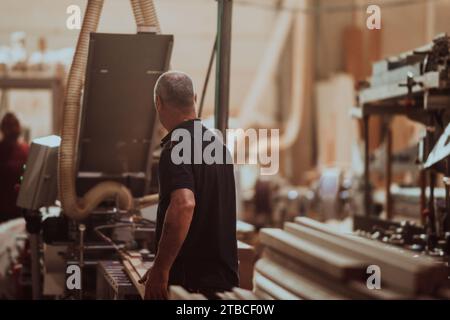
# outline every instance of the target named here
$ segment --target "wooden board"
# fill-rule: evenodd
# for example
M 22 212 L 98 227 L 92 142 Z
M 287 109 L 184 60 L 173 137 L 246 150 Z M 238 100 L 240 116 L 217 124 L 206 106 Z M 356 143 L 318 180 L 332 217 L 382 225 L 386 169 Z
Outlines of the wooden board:
M 135 252 L 127 252 L 126 254 L 122 254 L 122 262 L 124 266 L 125 271 L 138 291 L 142 299 L 144 299 L 145 291 L 145 286 L 139 283 L 139 280 L 144 277 L 146 273 L 153 265 L 153 261 L 143 261 L 140 254 Z
M 259 298 L 251 291 L 240 288 L 235 288 L 234 287 L 233 292 L 240 300 L 259 300 Z
M 169 300 L 207 300 L 206 297 L 201 294 L 195 293 L 191 293 L 186 290 L 180 286 L 170 286 L 169 291 Z
M 263 275 L 280 286 L 293 293 L 298 297 L 303 299 L 332 300 L 344 299 L 345 297 L 335 292 L 300 274 L 296 273 L 280 264 L 277 263 L 265 257 L 257 262 L 255 269 L 259 274 Z
M 222 300 L 240 300 L 238 296 L 234 293 L 232 292 L 224 292 L 220 293 L 217 293 L 217 296 Z
M 281 252 L 287 255 L 301 263 L 312 268 L 316 268 L 317 270 L 334 278 L 341 280 L 353 278 L 360 278 L 364 274 L 366 269 L 363 261 L 347 255 L 341 254 L 337 254 L 328 249 L 307 241 L 301 239 L 280 229 L 262 229 L 260 233 L 260 239 L 262 244 Z
M 129 261 L 125 260 L 122 261 L 122 262 L 124 266 L 124 269 L 126 273 L 130 278 L 133 284 L 136 288 L 141 298 L 144 299 L 145 293 L 145 287 L 144 285 L 139 283 L 140 278 L 141 279 L 140 275 L 136 272 Z
M 285 289 L 256 271 L 255 272 L 254 280 L 255 284 L 255 288 L 259 288 L 268 294 L 272 297 L 277 300 L 299 300 L 300 298 Z
M 414 295 L 420 292 L 424 294 L 430 293 L 446 281 L 447 274 L 443 265 L 436 262 L 436 260 L 426 256 L 420 256 L 414 253 L 367 239 L 350 235 L 346 235 L 338 232 L 316 221 L 306 218 L 298 218 L 294 221 L 302 227 L 297 227 L 291 223 L 287 223 L 286 227 L 288 231 L 294 233 L 298 236 L 304 237 L 332 250 L 336 250 L 341 253 L 350 254 L 368 263 L 377 265 L 381 267 L 383 271 L 383 281 L 388 281 L 390 285 L 406 294 Z M 314 231 L 320 232 L 315 236 Z

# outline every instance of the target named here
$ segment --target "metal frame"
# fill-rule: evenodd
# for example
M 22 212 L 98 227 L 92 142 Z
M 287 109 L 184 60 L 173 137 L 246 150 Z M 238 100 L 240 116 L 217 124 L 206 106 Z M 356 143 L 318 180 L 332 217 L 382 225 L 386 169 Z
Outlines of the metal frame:
M 369 145 L 370 139 L 369 122 L 371 115 L 378 115 L 388 118 L 397 115 L 405 115 L 414 121 L 420 122 L 428 126 L 436 126 L 440 111 L 450 109 L 450 85 L 446 78 L 446 70 L 442 71 L 427 70 L 427 68 L 433 69 L 434 65 L 428 66 L 432 63 L 436 64 L 440 60 L 435 57 L 440 55 L 443 47 L 450 47 L 450 37 L 440 35 L 432 43 L 414 51 L 402 54 L 396 57 L 375 63 L 373 67 L 373 74 L 370 80 L 370 85 L 360 90 L 358 96 L 358 107 L 352 109 L 352 113 L 354 117 L 362 119 L 363 127 L 364 151 L 364 213 L 368 217 L 371 213 L 370 166 L 370 154 Z M 423 171 L 427 168 L 420 166 L 421 174 L 420 186 L 421 190 L 421 217 L 427 206 L 431 224 L 434 219 L 434 196 L 433 191 L 435 184 L 436 174 L 433 170 Z M 388 124 L 386 139 L 387 138 L 386 192 L 387 206 L 387 216 L 391 219 L 391 196 L 390 192 L 392 165 L 391 160 L 392 154 L 390 129 Z M 428 155 L 436 138 L 431 130 L 427 130 L 424 147 L 424 155 Z M 426 187 L 429 182 L 430 188 L 430 196 L 426 206 Z M 430 62 L 431 58 L 437 61 Z
M 215 99 L 215 127 L 221 131 L 224 135 L 224 139 L 226 139 L 225 131 L 228 127 L 229 107 L 230 75 L 231 52 L 232 20 L 232 0 L 218 0 L 218 13 L 217 36 L 217 45 L 216 52 L 217 56 L 216 65 L 216 76 Z

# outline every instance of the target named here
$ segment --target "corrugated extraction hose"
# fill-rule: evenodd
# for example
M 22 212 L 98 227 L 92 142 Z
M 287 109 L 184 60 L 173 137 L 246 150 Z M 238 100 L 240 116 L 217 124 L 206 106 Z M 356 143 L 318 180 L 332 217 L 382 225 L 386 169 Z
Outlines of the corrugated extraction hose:
M 90 32 L 96 32 L 104 0 L 89 0 L 77 44 L 72 64 L 70 69 L 64 103 L 62 134 L 58 165 L 59 183 L 59 193 L 64 213 L 69 217 L 76 220 L 81 220 L 87 217 L 103 200 L 116 197 L 119 209 L 128 210 L 133 207 L 133 198 L 131 192 L 123 185 L 112 181 L 108 181 L 100 183 L 86 193 L 83 198 L 78 199 L 76 194 L 75 177 L 76 146 L 78 139 L 81 94 L 87 61 L 88 53 Z M 152 0 L 131 1 L 137 25 L 143 24 L 154 26 L 159 31 L 159 24 Z
M 160 35 L 161 31 L 161 30 L 159 22 L 153 0 L 141 0 L 140 3 L 141 4 L 141 8 L 145 23 L 145 25 L 155 28 L 155 32 Z
M 131 4 L 137 27 L 139 28 L 140 27 L 145 25 L 145 22 L 143 14 L 141 8 L 140 0 L 131 0 Z

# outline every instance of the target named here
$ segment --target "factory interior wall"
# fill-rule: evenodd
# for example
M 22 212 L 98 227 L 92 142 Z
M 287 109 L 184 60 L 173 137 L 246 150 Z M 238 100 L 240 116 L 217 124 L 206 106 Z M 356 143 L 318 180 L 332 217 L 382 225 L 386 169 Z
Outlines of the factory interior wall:
M 443 32 L 450 32 L 448 21 L 450 17 L 450 2 L 443 0 L 426 3 L 418 2 L 398 7 L 387 7 L 382 9 L 382 33 L 387 33 L 382 35 L 381 46 L 381 56 L 385 57 L 403 52 L 430 42 L 433 36 Z M 319 79 L 326 78 L 339 71 L 343 71 L 345 67 L 344 49 L 342 45 L 344 29 L 352 24 L 361 27 L 365 35 L 366 46 L 368 46 L 368 34 L 372 32 L 365 27 L 367 15 L 363 12 L 356 13 L 339 11 L 324 13 L 319 16 L 318 29 L 316 37 L 317 57 L 317 73 Z M 340 5 L 353 4 L 355 0 L 339 0 L 334 2 Z M 329 5 L 334 1 L 320 0 L 315 4 L 325 6 Z M 364 7 L 369 1 L 359 0 L 355 2 Z M 389 4 L 389 0 L 385 0 L 378 3 Z M 435 13 L 430 15 L 430 11 Z M 365 72 L 370 73 L 370 69 Z

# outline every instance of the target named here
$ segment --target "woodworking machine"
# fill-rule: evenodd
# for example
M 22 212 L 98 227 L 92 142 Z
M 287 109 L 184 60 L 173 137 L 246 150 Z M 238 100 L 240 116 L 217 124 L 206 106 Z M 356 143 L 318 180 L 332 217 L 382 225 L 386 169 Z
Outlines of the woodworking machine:
M 409 52 L 388 58 L 374 63 L 372 75 L 367 82 L 361 83 L 357 97 L 357 104 L 352 113 L 363 121 L 364 150 L 365 155 L 364 178 L 364 211 L 354 215 L 354 228 L 367 237 L 440 257 L 447 263 L 450 252 L 450 206 L 448 178 L 444 178 L 441 184 L 446 188 L 437 196 L 436 191 L 439 176 L 450 177 L 450 161 L 448 148 L 444 148 L 450 133 L 450 129 L 446 129 L 450 121 L 450 38 L 444 34 L 436 37 L 433 42 Z M 390 126 L 390 121 L 394 115 L 403 115 L 414 121 L 424 125 L 425 133 L 417 144 L 415 158 L 408 164 L 420 174 L 415 189 L 403 190 L 395 190 L 397 198 L 409 198 L 411 203 L 417 203 L 416 212 L 408 212 L 405 216 L 415 216 L 414 222 L 410 221 L 398 222 L 393 213 L 392 175 L 393 177 L 392 132 Z M 386 218 L 382 219 L 378 216 L 374 206 L 372 185 L 370 181 L 371 157 L 369 150 L 369 118 L 373 115 L 380 116 L 383 120 L 385 155 L 385 208 Z
M 105 199 L 83 220 L 74 220 L 65 215 L 62 209 L 54 204 L 57 197 L 57 162 L 61 139 L 55 135 L 33 141 L 20 190 L 18 205 L 23 208 L 34 256 L 33 296 L 38 299 L 41 295 L 80 298 L 120 298 L 138 296 L 136 290 L 124 272 L 120 261 L 129 256 L 139 256 L 142 261 L 150 261 L 154 256 L 154 222 L 144 218 L 138 205 L 131 211 L 120 210 L 115 204 L 115 199 Z M 156 112 L 153 103 L 153 88 L 158 77 L 169 68 L 173 36 L 150 33 L 126 34 L 111 34 L 91 33 L 87 63 L 76 160 L 76 191 L 80 197 L 94 185 L 107 181 L 117 182 L 129 189 L 136 199 L 157 191 L 157 184 L 151 173 L 156 169 L 153 155 L 158 138 L 155 134 Z M 66 287 L 67 269 L 68 265 L 78 265 L 81 269 L 81 289 L 71 291 Z M 41 266 L 41 237 L 43 241 L 43 263 Z

